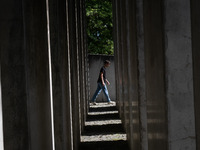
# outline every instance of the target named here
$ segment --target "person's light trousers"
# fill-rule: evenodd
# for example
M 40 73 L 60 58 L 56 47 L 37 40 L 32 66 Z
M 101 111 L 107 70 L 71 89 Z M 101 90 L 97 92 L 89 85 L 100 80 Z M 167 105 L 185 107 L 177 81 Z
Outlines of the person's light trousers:
M 106 84 L 104 85 L 106 86 L 101 85 L 103 84 L 98 82 L 97 88 L 91 100 L 91 102 L 95 102 L 95 101 L 97 97 L 101 92 L 102 90 L 105 95 L 108 102 L 110 102 L 111 101 L 109 95 Z

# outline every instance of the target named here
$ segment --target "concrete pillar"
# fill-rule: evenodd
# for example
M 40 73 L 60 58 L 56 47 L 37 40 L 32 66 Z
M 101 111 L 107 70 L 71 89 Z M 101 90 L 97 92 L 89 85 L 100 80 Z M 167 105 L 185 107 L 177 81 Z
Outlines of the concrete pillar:
M 121 72 L 122 88 L 122 95 L 121 93 L 123 104 L 123 108 L 122 106 L 123 112 L 123 117 L 125 129 L 128 131 L 126 132 L 130 132 L 130 123 L 129 114 L 130 116 L 129 107 L 128 83 L 129 82 L 128 79 L 128 61 L 127 56 L 128 58 L 127 43 L 127 29 L 126 6 L 126 1 L 120 1 L 120 13 L 121 21 L 119 22 L 121 26 L 120 31 L 121 29 L 121 46 L 119 50 L 121 54 L 120 65 L 121 66 L 119 72 Z
M 129 141 L 131 149 L 140 149 L 140 128 L 138 100 L 138 63 L 137 61 L 138 57 L 137 52 L 136 29 L 136 13 L 135 15 L 136 8 L 135 1 L 113 1 L 114 15 L 114 22 L 115 44 L 115 57 L 116 71 L 116 75 L 117 83 L 116 81 L 118 103 L 120 111 L 124 126 L 127 132 L 128 141 Z
M 24 30 L 23 13 L 22 2 L 21 0 L 17 1 L 13 0 L 9 1 L 4 0 L 0 2 L 0 31 L 1 29 L 0 38 L 0 57 L 1 75 L 1 79 L 0 83 L 1 87 L 1 100 L 3 108 L 3 114 L 4 146 L 4 150 L 15 150 L 24 149 L 28 150 L 29 148 L 28 120 L 27 113 L 27 102 L 26 85 L 25 74 L 24 51 Z M 1 136 L 0 141 L 0 149 L 3 149 L 2 140 L 3 139 L 2 134 L 2 123 L 0 126 L 0 132 Z M 0 115 L 2 115 L 2 109 L 1 111 Z
M 118 32 L 119 36 L 118 43 L 119 41 L 118 50 L 118 72 L 117 72 L 119 79 L 119 106 L 120 115 L 123 122 L 125 122 L 124 111 L 124 106 L 123 91 L 123 78 L 122 74 L 123 70 L 122 63 L 122 50 L 121 52 L 122 46 L 122 23 L 121 25 L 122 18 L 121 5 L 121 1 L 117 1 L 116 4 L 117 2 L 118 19 L 117 26 L 118 24 Z
M 71 78 L 69 65 L 70 59 L 69 51 L 68 34 L 69 34 L 67 31 L 69 22 L 67 22 L 68 14 L 67 15 L 68 4 L 66 0 L 49 0 L 49 4 L 50 26 L 50 38 L 52 65 L 52 84 L 53 88 L 54 110 L 54 114 L 55 136 L 55 149 L 58 150 L 68 149 L 73 150 L 72 127 L 72 123 L 71 89 L 70 90 Z
M 136 22 L 136 1 L 134 0 L 128 0 L 125 5 L 126 11 L 126 17 L 127 29 L 126 33 L 127 51 L 127 58 L 123 58 L 128 60 L 127 64 L 128 68 L 128 89 L 129 97 L 128 95 L 129 103 L 128 105 L 129 107 L 130 130 L 128 134 L 130 134 L 130 145 L 131 149 L 141 149 L 140 140 L 140 130 L 139 111 L 139 102 L 138 87 L 139 83 L 138 78 L 138 55 L 137 42 L 136 37 L 137 39 Z
M 1 64 L 0 66 L 0 149 L 3 150 L 4 150 L 4 144 L 3 129 L 3 115 L 2 102 L 2 98 L 1 85 L 1 81 L 2 83 L 1 78 Z M 0 61 L 1 63 L 1 59 L 0 57 Z
M 77 1 L 71 0 L 69 0 L 69 5 L 68 9 L 69 13 L 69 39 L 70 59 L 71 80 L 72 101 L 72 114 L 73 114 L 72 118 L 73 126 L 73 130 L 74 150 L 78 150 L 78 146 L 80 141 L 80 128 L 79 124 L 80 122 L 79 117 L 80 117 L 79 113 L 80 106 L 79 108 L 80 102 L 80 91 L 79 77 L 79 53 L 77 45 L 78 44 L 77 37 L 78 32 L 77 19 L 77 12 L 76 7 Z
M 113 27 L 114 43 L 114 49 L 115 65 L 115 75 L 116 81 L 115 79 L 116 85 L 116 99 L 117 107 L 120 108 L 120 91 L 119 87 L 120 83 L 119 78 L 119 26 L 118 21 L 119 23 L 119 17 L 118 12 L 119 14 L 118 10 L 119 12 L 118 6 L 118 2 L 114 0 L 112 1 L 113 13 Z M 121 111 L 119 108 L 120 113 L 121 115 Z
M 145 54 L 146 86 L 147 107 L 148 137 L 148 149 L 151 150 L 159 149 L 166 150 L 168 149 L 167 124 L 167 113 L 165 86 L 165 68 L 164 50 L 163 29 L 163 1 L 159 0 L 144 0 L 144 42 Z
M 80 48 L 79 56 L 80 60 L 79 61 L 79 73 L 80 71 L 79 78 L 81 79 L 80 82 L 80 104 L 81 108 L 80 106 L 81 123 L 81 131 L 83 131 L 86 114 L 85 113 L 85 103 L 86 99 L 85 94 L 85 75 L 84 70 L 85 72 L 84 59 L 84 47 L 83 47 L 84 45 L 83 40 L 84 42 L 83 29 L 84 31 L 83 24 L 83 0 L 80 0 L 79 4 L 78 4 L 77 8 L 79 15 L 79 22 L 80 26 L 79 33 L 79 50 Z
M 195 137 L 195 129 L 194 108 L 193 87 L 192 56 L 191 33 L 191 29 L 190 6 L 190 0 L 179 0 L 175 1 L 171 0 L 165 0 L 165 13 L 165 32 L 165 52 L 166 84 L 166 89 L 168 108 L 168 130 L 169 148 L 170 150 L 185 149 L 196 150 Z
M 140 128 L 141 144 L 141 150 L 148 150 L 148 146 L 147 127 L 147 115 L 146 104 L 147 106 L 146 92 L 145 73 L 145 66 L 144 47 L 144 35 L 143 10 L 143 0 L 136 0 L 136 13 L 137 31 L 137 39 L 138 57 L 138 75 L 139 89 L 138 93 L 139 103 L 140 124 Z
M 48 42 L 47 15 L 46 0 L 35 0 L 33 1 L 23 1 L 24 17 L 25 32 L 24 36 L 25 40 L 25 50 L 26 78 L 27 82 L 26 84 L 28 107 L 29 130 L 30 144 L 30 150 L 53 150 L 54 148 L 52 126 L 52 119 L 51 112 L 52 114 L 51 105 L 50 81 L 49 66 L 49 59 Z
M 84 87 L 85 91 L 85 102 L 84 106 L 85 110 L 84 111 L 85 115 L 84 122 L 86 121 L 86 118 L 89 107 L 88 108 L 89 96 L 89 68 L 88 57 L 87 44 L 87 40 L 86 25 L 86 17 L 85 2 L 86 1 L 82 0 L 82 27 L 83 27 L 82 30 L 82 45 L 84 56 L 83 54 L 84 60 L 83 59 L 84 63 L 84 70 L 83 74 L 85 74 L 85 83 Z
M 200 111 L 200 101 L 199 103 L 200 95 L 199 93 L 200 89 L 200 72 L 199 68 L 200 64 L 200 53 L 199 48 L 200 50 L 200 45 L 199 41 L 200 37 L 199 32 L 200 34 L 200 27 L 199 29 L 200 23 L 200 18 L 199 20 L 200 11 L 199 7 L 200 5 L 200 1 L 196 0 L 191 0 L 191 17 L 192 27 L 191 25 L 192 33 L 192 44 L 193 62 L 193 75 L 194 97 L 195 115 L 195 119 L 196 133 L 195 131 L 196 137 L 196 150 L 200 150 L 200 121 L 199 117 Z M 194 140 L 195 137 L 193 136 L 189 138 L 187 138 L 192 140 L 192 137 L 194 142 L 195 138 Z

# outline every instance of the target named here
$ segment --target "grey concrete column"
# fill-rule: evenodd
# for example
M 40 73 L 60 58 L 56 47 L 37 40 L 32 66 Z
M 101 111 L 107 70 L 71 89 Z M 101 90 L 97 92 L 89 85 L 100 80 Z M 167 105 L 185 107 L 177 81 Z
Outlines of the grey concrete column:
M 86 116 L 85 110 L 86 106 L 85 103 L 86 99 L 85 94 L 85 71 L 84 58 L 85 60 L 84 55 L 85 55 L 84 52 L 84 37 L 83 32 L 84 28 L 82 27 L 84 27 L 83 20 L 83 0 L 80 0 L 80 4 L 79 2 L 77 9 L 79 14 L 79 25 L 80 23 L 79 35 L 80 51 L 79 55 L 80 61 L 79 60 L 80 72 L 80 93 L 81 91 L 80 96 L 80 106 L 81 106 L 80 108 L 81 112 L 80 110 L 81 120 L 81 131 L 82 133 L 85 124 Z
M 49 4 L 50 26 L 50 38 L 52 65 L 52 83 L 53 89 L 54 111 L 54 115 L 55 137 L 55 149 L 58 150 L 68 149 L 73 150 L 72 127 L 72 119 L 71 92 L 70 88 L 71 81 L 70 83 L 71 78 L 69 65 L 70 59 L 68 44 L 68 34 L 67 29 L 69 22 L 66 21 L 68 17 L 66 8 L 68 4 L 66 0 L 49 0 Z
M 200 96 L 199 92 L 200 90 L 200 72 L 199 68 L 200 64 L 200 53 L 199 48 L 200 50 L 200 45 L 199 41 L 200 37 L 199 32 L 200 34 L 200 27 L 199 29 L 200 23 L 200 18 L 199 20 L 200 11 L 199 7 L 200 5 L 200 1 L 196 0 L 191 0 L 191 15 L 192 27 L 191 25 L 192 33 L 192 44 L 193 62 L 193 75 L 194 97 L 195 115 L 196 136 L 196 149 L 199 150 L 200 150 L 200 121 L 199 117 L 200 111 L 200 100 L 199 102 Z M 193 140 L 194 142 L 194 139 Z
M 84 69 L 85 79 L 85 87 L 84 85 L 85 91 L 85 99 L 86 97 L 85 104 L 85 118 L 87 115 L 87 114 L 89 107 L 88 103 L 89 101 L 89 68 L 88 57 L 87 44 L 87 40 L 86 25 L 86 16 L 85 1 L 83 0 L 82 3 L 82 27 L 83 25 L 82 33 L 83 31 L 82 36 L 83 40 L 81 41 L 84 43 L 82 43 L 84 55 L 84 65 L 85 71 Z M 86 121 L 86 117 L 85 119 Z
M 48 42 L 47 15 L 46 0 L 34 0 L 32 1 L 23 1 L 25 30 L 25 52 L 26 74 L 27 86 L 26 84 L 27 91 L 28 111 L 30 142 L 30 150 L 53 150 L 52 134 L 51 109 L 50 84 L 49 63 Z
M 127 41 L 126 39 L 127 45 L 127 58 L 123 58 L 128 60 L 127 64 L 128 68 L 128 89 L 129 97 L 128 95 L 129 103 L 129 112 L 130 126 L 130 130 L 128 134 L 130 134 L 130 145 L 131 149 L 141 149 L 140 140 L 140 130 L 139 111 L 139 106 L 138 83 L 139 85 L 138 76 L 138 56 L 137 43 L 136 18 L 136 1 L 134 0 L 128 0 L 125 5 L 126 11 L 126 16 L 127 30 L 126 35 Z
M 165 88 L 165 65 L 164 52 L 163 19 L 163 1 L 159 0 L 144 0 L 144 42 L 145 54 L 146 86 L 147 107 L 148 135 L 148 146 L 149 150 L 154 150 L 159 149 L 166 150 L 168 149 L 167 124 L 167 112 Z
M 76 0 L 76 16 L 77 32 L 76 37 L 77 41 L 78 61 L 79 83 L 79 107 L 80 125 L 80 132 L 82 132 L 84 127 L 85 117 L 84 109 L 85 93 L 84 83 L 85 78 L 84 69 L 83 63 L 84 65 L 83 59 L 84 61 L 84 52 L 82 46 L 82 42 L 83 40 L 82 35 L 83 31 L 82 14 L 82 0 Z
M 112 1 L 113 13 L 113 29 L 114 45 L 114 49 L 115 65 L 115 75 L 116 81 L 115 79 L 116 85 L 116 104 L 119 109 L 120 105 L 119 107 L 120 104 L 118 103 L 120 103 L 119 98 L 120 97 L 119 86 L 120 82 L 119 81 L 119 73 L 118 75 L 119 69 L 119 34 L 118 36 L 119 32 L 118 33 L 119 29 L 119 25 L 118 21 L 119 17 L 118 12 L 118 2 L 115 0 Z
M 127 30 L 127 21 L 126 14 L 127 16 L 126 9 L 126 1 L 120 1 L 120 13 L 121 21 L 119 22 L 121 25 L 121 48 L 118 50 L 121 52 L 120 67 L 119 73 L 121 73 L 122 87 L 122 91 L 123 111 L 123 117 L 124 123 L 123 121 L 126 131 L 129 132 L 130 130 L 130 121 L 129 114 L 130 116 L 129 107 L 129 101 L 128 81 L 128 61 L 128 53 L 127 46 L 128 48 L 127 41 L 127 36 L 126 36 L 128 31 Z
M 119 86 L 118 84 L 119 88 L 119 107 L 120 115 L 123 123 L 124 122 L 125 122 L 124 112 L 124 108 L 123 93 L 123 76 L 122 71 L 123 73 L 122 60 L 123 60 L 122 57 L 122 33 L 123 35 L 122 30 L 122 17 L 121 2 L 123 1 L 118 0 L 117 3 L 118 19 L 117 26 L 118 24 L 118 38 L 119 36 L 118 43 L 119 44 L 118 47 L 118 71 L 117 73 L 119 77 Z
M 191 15 L 192 27 L 191 25 L 192 33 L 192 44 L 193 62 L 193 75 L 194 93 L 194 97 L 195 115 L 196 135 L 196 149 L 199 150 L 200 150 L 200 121 L 199 117 L 200 111 L 200 100 L 199 102 L 200 96 L 200 92 L 199 94 L 200 88 L 200 72 L 199 68 L 200 64 L 200 50 L 199 52 L 200 46 L 200 41 L 199 43 L 200 35 L 200 27 L 199 29 L 200 23 L 200 17 L 199 19 L 200 11 L 199 7 L 200 5 L 200 1 L 196 0 L 191 0 Z M 188 137 L 188 141 L 190 139 L 193 137 L 189 138 Z M 194 139 L 193 140 L 194 142 Z
M 117 49 L 118 49 L 117 45 L 118 37 L 117 33 L 118 30 L 117 21 L 118 23 L 117 18 L 118 20 L 117 16 L 118 18 L 117 13 L 117 4 L 115 0 L 112 0 L 112 6 L 113 10 L 112 8 L 113 18 L 113 35 L 114 45 L 114 49 L 115 65 L 115 81 L 116 87 L 115 85 L 116 97 L 116 104 L 118 107 L 118 96 L 119 98 L 118 94 L 119 96 L 118 92 L 119 94 L 118 89 L 118 84 L 119 84 L 118 80 L 118 76 L 117 72 L 119 71 L 117 71 L 118 65 L 118 53 Z
M 1 81 L 0 80 L 1 88 L 1 97 L 3 109 L 3 114 L 4 146 L 4 150 L 20 150 L 24 149 L 28 150 L 29 148 L 28 122 L 27 113 L 27 103 L 26 84 L 25 75 L 24 52 L 24 29 L 22 1 L 17 1 L 13 0 L 9 1 L 4 0 L 0 2 L 0 51 Z M 2 135 L 2 124 L 0 128 Z M 3 142 L 1 139 L 1 144 Z M 0 148 L 2 148 L 2 144 Z M 1 112 L 2 115 L 2 109 Z
M 1 78 L 1 64 L 0 65 L 0 149 L 3 150 L 4 150 L 4 144 L 3 129 L 3 116 L 2 101 L 2 94 L 1 89 L 2 91 L 1 86 L 1 81 L 2 83 Z M 0 61 L 1 63 L 1 58 L 0 57 Z
M 168 109 L 168 130 L 169 148 L 170 150 L 185 149 L 196 150 L 195 131 L 194 106 L 193 87 L 192 53 L 191 36 L 191 29 L 190 6 L 190 0 L 175 0 L 177 1 L 169 0 L 165 0 L 165 34 L 165 45 L 166 53 L 165 51 L 166 75 L 166 86 Z
M 143 13 L 143 0 L 136 0 L 136 9 L 137 35 L 137 39 L 138 57 L 138 65 L 139 87 L 139 103 L 140 123 L 140 127 L 141 145 L 141 150 L 148 150 L 148 146 L 147 127 L 147 115 L 146 104 L 147 106 L 146 92 L 145 73 L 145 67 L 144 48 L 144 32 Z
M 69 1 L 69 8 L 68 6 L 69 14 L 69 43 L 70 55 L 71 59 L 70 60 L 71 78 L 71 83 L 72 101 L 72 111 L 73 117 L 72 115 L 73 121 L 72 119 L 73 125 L 73 134 L 74 146 L 74 150 L 78 150 L 78 146 L 80 141 L 80 127 L 79 123 L 80 123 L 79 117 L 79 112 L 80 106 L 79 108 L 80 103 L 79 80 L 79 59 L 78 61 L 79 56 L 77 43 L 78 45 L 77 36 L 77 20 L 76 2 L 78 1 L 70 0 Z

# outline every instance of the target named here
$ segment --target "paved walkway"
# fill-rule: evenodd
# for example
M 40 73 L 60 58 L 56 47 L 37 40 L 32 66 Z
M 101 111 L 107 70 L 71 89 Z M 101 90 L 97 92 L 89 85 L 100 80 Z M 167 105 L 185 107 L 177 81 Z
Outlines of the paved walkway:
M 90 107 L 83 135 L 81 137 L 81 141 L 80 150 L 128 150 L 128 146 L 125 132 L 123 129 L 121 121 L 117 110 L 114 104 L 110 105 L 106 103 L 97 103 L 97 105 L 94 105 L 90 106 Z

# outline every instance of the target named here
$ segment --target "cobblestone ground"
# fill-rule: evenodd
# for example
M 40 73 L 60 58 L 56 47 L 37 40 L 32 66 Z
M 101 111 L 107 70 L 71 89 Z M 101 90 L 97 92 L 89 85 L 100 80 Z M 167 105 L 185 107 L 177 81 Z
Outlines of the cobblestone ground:
M 122 126 L 122 123 L 119 117 L 118 111 L 117 110 L 115 104 L 99 103 L 96 104 L 98 105 L 91 105 L 89 111 L 87 120 L 85 124 L 85 129 L 83 134 L 81 137 L 81 143 L 80 150 L 109 150 L 119 150 L 123 149 L 124 150 L 128 150 L 127 138 Z

